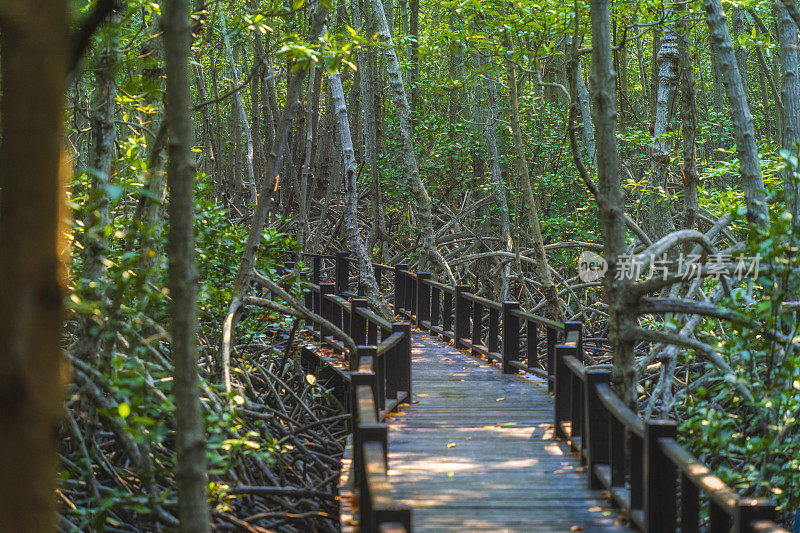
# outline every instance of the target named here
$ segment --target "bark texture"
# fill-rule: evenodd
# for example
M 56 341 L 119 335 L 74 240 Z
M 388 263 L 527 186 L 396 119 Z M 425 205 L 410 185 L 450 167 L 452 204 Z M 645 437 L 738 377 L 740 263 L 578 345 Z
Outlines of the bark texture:
M 783 117 L 782 146 L 791 153 L 796 155 L 798 150 L 797 144 L 800 143 L 800 78 L 798 78 L 798 54 L 797 50 L 798 36 L 798 30 L 781 1 L 777 1 L 775 6 L 779 34 L 781 69 L 781 99 L 783 106 Z M 786 210 L 793 215 L 793 223 L 797 226 L 800 215 L 800 198 L 798 194 L 798 187 L 795 181 L 792 169 L 787 168 L 783 173 Z
M 651 218 L 652 232 L 656 240 L 674 231 L 675 227 L 671 217 L 667 178 L 671 160 L 671 144 L 666 137 L 670 130 L 670 126 L 679 79 L 679 58 L 676 32 L 669 26 L 662 37 L 657 59 L 658 67 L 658 79 L 656 95 L 654 130 L 655 139 L 651 153 L 652 162 L 651 183 L 654 189 L 651 198 Z
M 695 229 L 697 224 L 698 202 L 698 187 L 699 181 L 696 160 L 696 138 L 697 120 L 695 78 L 694 69 L 690 54 L 687 23 L 681 21 L 678 34 L 678 43 L 680 71 L 681 118 L 682 140 L 682 179 L 684 195 L 683 229 Z M 677 3 L 677 8 L 682 21 L 685 21 L 686 3 Z
M 608 338 L 613 348 L 612 383 L 620 397 L 628 404 L 634 404 L 636 375 L 631 329 L 635 326 L 627 298 L 631 293 L 628 289 L 629 281 L 617 278 L 618 260 L 626 250 L 625 217 L 624 195 L 618 173 L 619 158 L 616 131 L 615 73 L 612 66 L 612 49 L 610 35 L 610 0 L 591 0 L 592 51 L 592 74 L 591 83 L 597 151 L 598 191 L 597 199 L 604 240 L 604 253 L 610 267 L 604 279 L 604 285 L 609 312 Z
M 710 33 L 709 37 L 714 55 L 726 93 L 732 117 L 740 167 L 741 185 L 744 193 L 748 221 L 763 227 L 767 222 L 767 212 L 765 200 L 765 193 L 753 128 L 753 120 L 731 41 L 726 19 L 720 0 L 704 0 L 705 16 Z
M 393 315 L 381 294 L 375 277 L 373 265 L 358 226 L 358 202 L 357 167 L 350 130 L 344 93 L 338 71 L 328 75 L 331 95 L 335 111 L 341 144 L 344 164 L 345 206 L 345 215 L 344 224 L 350 251 L 354 254 L 360 277 L 360 281 L 371 306 L 385 318 L 391 320 Z
M 197 295 L 198 275 L 195 259 L 193 220 L 193 188 L 195 173 L 191 152 L 193 144 L 192 125 L 189 109 L 190 99 L 189 86 L 190 10 L 188 0 L 171 0 L 165 4 L 163 25 L 164 31 L 167 81 L 165 117 L 169 138 L 167 178 L 169 193 L 168 211 L 170 228 L 168 240 L 171 335 L 171 349 L 174 368 L 174 389 L 176 412 L 176 428 L 178 512 L 181 532 L 201 533 L 210 531 L 209 514 L 206 499 L 206 451 L 198 372 L 197 327 Z

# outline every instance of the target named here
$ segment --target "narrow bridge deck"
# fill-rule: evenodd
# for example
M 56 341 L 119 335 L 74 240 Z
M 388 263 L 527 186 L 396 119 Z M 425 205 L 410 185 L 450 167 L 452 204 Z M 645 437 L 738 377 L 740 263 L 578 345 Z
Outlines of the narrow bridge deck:
M 389 474 L 395 499 L 413 508 L 413 531 L 519 531 L 532 532 L 579 531 L 630 531 L 619 522 L 617 512 L 610 510 L 598 492 L 586 489 L 586 478 L 576 458 L 569 455 L 567 446 L 552 439 L 553 404 L 544 381 L 534 377 L 503 375 L 497 367 L 446 345 L 426 333 L 414 332 L 412 347 L 413 402 L 389 417 Z

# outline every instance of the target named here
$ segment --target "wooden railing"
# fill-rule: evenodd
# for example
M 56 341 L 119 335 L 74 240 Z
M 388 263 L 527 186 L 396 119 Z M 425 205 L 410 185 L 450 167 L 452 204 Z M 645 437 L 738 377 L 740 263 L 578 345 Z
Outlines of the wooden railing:
M 565 440 L 586 466 L 588 488 L 607 490 L 615 503 L 630 516 L 633 525 L 646 532 L 699 532 L 701 528 L 701 509 L 707 508 L 702 530 L 714 533 L 789 533 L 775 522 L 775 505 L 771 500 L 740 497 L 677 442 L 677 425 L 671 420 L 643 420 L 612 391 L 610 366 L 585 364 L 582 324 L 578 322 L 559 323 L 521 310 L 518 302 L 495 302 L 471 293 L 469 286 L 445 284 L 432 279 L 429 273 L 414 273 L 404 264 L 393 266 L 375 264 L 375 273 L 379 283 L 393 278 L 394 313 L 414 321 L 417 327 L 500 364 L 504 373 L 528 372 L 545 379 L 554 397 L 554 430 L 557 437 Z M 337 307 L 349 313 L 357 301 L 355 314 L 381 330 L 382 344 L 400 343 L 399 330 L 408 339 L 408 324 L 389 324 L 361 307 L 363 300 L 352 300 L 348 306 L 329 295 L 339 289 L 349 289 L 349 270 L 347 253 L 341 252 L 329 258 L 335 261 L 333 272 L 335 283 L 318 285 L 320 289 L 305 297 L 308 307 L 321 311 L 324 318 L 338 319 Z M 366 374 L 375 373 L 376 398 L 380 398 L 381 381 L 399 379 L 410 395 L 410 360 L 390 369 L 380 368 L 379 356 L 362 360 Z M 379 466 L 363 467 L 362 472 L 381 471 Z M 322 267 L 313 266 L 314 276 L 321 276 Z M 335 302 L 334 307 L 319 304 L 326 299 Z M 385 433 L 374 441 L 386 445 Z M 367 342 L 376 337 L 367 327 Z M 377 444 L 368 457 L 377 457 Z M 362 322 L 357 322 L 356 331 L 363 331 Z M 363 379 L 360 365 L 356 380 Z M 388 351 L 379 345 L 374 352 Z
M 403 322 L 389 322 L 370 310 L 366 300 L 351 292 L 349 261 L 346 251 L 332 256 L 308 254 L 312 268 L 312 281 L 303 284 L 306 307 L 351 337 L 357 346 L 356 352 L 349 349 L 324 323 L 309 321 L 306 326 L 320 343 L 346 356 L 346 369 L 337 371 L 348 386 L 348 401 L 352 415 L 351 421 L 353 460 L 353 485 L 359 492 L 358 519 L 360 531 L 367 533 L 389 531 L 400 533 L 411 531 L 411 510 L 398 504 L 393 500 L 388 475 L 386 414 L 411 397 L 411 324 Z M 285 266 L 288 272 L 295 267 L 296 256 L 293 261 L 287 261 Z M 322 282 L 323 278 L 332 278 L 334 282 Z M 326 268 L 331 261 L 334 268 Z

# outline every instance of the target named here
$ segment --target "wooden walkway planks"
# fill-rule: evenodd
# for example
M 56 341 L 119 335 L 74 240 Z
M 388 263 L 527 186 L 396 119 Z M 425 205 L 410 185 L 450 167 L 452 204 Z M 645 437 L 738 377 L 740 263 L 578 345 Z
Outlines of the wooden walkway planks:
M 553 404 L 543 381 L 535 377 L 503 375 L 498 367 L 454 349 L 425 333 L 413 332 L 413 402 L 389 417 L 389 475 L 396 501 L 413 507 L 414 531 L 518 531 L 522 532 L 591 531 L 627 531 L 597 492 L 586 490 L 586 479 L 577 460 L 568 454 L 566 445 L 552 439 L 552 421 Z

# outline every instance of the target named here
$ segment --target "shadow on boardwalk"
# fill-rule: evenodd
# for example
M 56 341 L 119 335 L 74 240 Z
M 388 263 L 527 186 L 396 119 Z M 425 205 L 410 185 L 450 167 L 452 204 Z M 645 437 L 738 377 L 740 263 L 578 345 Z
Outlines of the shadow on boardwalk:
M 553 404 L 544 381 L 530 376 L 503 375 L 497 367 L 442 343 L 426 333 L 414 332 L 412 350 L 413 400 L 389 417 L 389 474 L 396 501 L 412 507 L 414 531 L 523 531 L 527 532 L 596 531 L 629 531 L 598 492 L 586 489 L 586 477 L 577 459 L 569 455 L 567 446 L 552 438 Z

